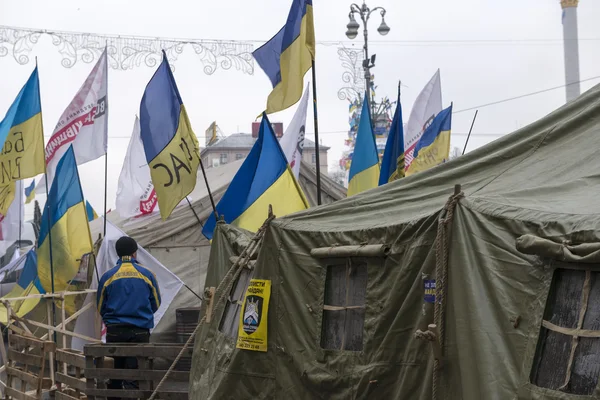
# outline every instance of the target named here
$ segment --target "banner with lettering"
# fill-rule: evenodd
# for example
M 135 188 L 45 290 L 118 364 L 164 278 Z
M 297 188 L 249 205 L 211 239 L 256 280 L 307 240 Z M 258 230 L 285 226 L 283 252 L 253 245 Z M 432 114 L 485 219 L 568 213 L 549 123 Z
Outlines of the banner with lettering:
M 0 190 L 0 241 L 4 241 L 21 240 L 20 234 L 24 231 L 24 204 L 23 181 L 18 181 L 4 186 Z
M 107 120 L 108 114 L 107 91 L 107 56 L 105 50 L 88 77 L 60 118 L 53 133 L 46 146 L 45 153 L 47 168 L 47 179 L 51 184 L 59 161 L 70 145 L 73 145 L 76 161 L 80 165 L 96 159 L 107 153 Z M 40 191 L 44 189 L 45 180 L 41 179 L 37 187 Z
M 252 279 L 247 289 L 244 299 L 242 312 L 240 313 L 239 332 L 238 330 L 237 348 L 247 350 L 265 352 L 267 351 L 267 326 L 269 303 L 271 291 L 271 280 Z
M 304 146 L 305 138 L 305 130 L 309 93 L 309 86 L 307 86 L 294 116 L 280 141 L 280 144 L 283 151 L 295 177 L 298 179 Z
M 136 117 L 131 138 L 128 147 L 121 173 L 119 177 L 116 201 L 116 207 L 121 217 L 126 218 L 136 217 L 149 214 L 158 210 L 158 205 L 156 192 L 154 188 L 140 135 L 140 126 L 139 119 Z

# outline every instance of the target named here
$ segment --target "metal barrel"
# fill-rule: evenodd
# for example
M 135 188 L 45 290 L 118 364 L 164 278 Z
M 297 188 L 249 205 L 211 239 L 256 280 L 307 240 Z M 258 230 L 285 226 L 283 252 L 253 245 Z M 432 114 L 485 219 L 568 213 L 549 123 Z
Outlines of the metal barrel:
M 176 310 L 176 334 L 178 343 L 186 343 L 196 327 L 200 318 L 200 307 L 191 307 L 189 308 L 180 308 Z M 182 357 L 175 368 L 180 371 L 189 371 L 191 368 L 191 364 L 192 360 L 191 357 Z

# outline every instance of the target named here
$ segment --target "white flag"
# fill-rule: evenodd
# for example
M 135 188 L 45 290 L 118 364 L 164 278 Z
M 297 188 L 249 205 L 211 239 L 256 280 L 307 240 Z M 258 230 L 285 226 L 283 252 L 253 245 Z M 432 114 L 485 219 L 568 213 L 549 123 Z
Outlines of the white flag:
M 116 207 L 121 217 L 130 218 L 149 214 L 158 210 L 157 196 L 151 178 L 150 170 L 147 162 L 140 134 L 140 123 L 138 118 L 136 117 L 131 138 L 128 147 L 122 170 L 119 177 L 116 202 Z
M 300 169 L 305 138 L 305 128 L 308 102 L 309 86 L 307 86 L 294 116 L 280 141 L 281 147 L 296 178 L 298 178 Z
M 23 180 L 15 181 L 16 186 L 16 190 L 14 199 L 8 209 L 6 215 L 0 214 L 0 240 L 9 241 L 20 240 L 19 235 L 24 233 L 24 202 L 25 198 L 24 193 Z
M 158 283 L 161 296 L 161 303 L 159 308 L 154 315 L 154 326 L 156 327 L 173 300 L 184 284 L 180 279 L 157 260 L 153 256 L 139 245 L 136 258 L 139 263 L 154 274 Z M 119 258 L 116 253 L 115 244 L 118 239 L 127 235 L 114 225 L 107 221 L 107 230 L 98 254 L 97 262 L 98 274 L 101 276 L 110 269 L 115 266 Z M 94 320 L 97 314 L 95 306 L 76 320 L 74 332 L 92 337 L 96 336 Z M 72 348 L 81 350 L 85 341 L 73 337 Z M 92 293 L 87 296 L 84 304 L 91 302 L 96 303 L 96 293 Z M 91 289 L 96 289 L 99 285 L 94 272 Z M 105 327 L 103 324 L 101 330 L 101 335 L 105 336 Z M 102 217 L 96 221 L 102 221 Z
M 414 150 L 425 129 L 430 125 L 434 118 L 442 109 L 442 100 L 439 68 L 434 75 L 424 88 L 415 101 L 404 132 L 405 144 L 405 169 L 407 170 L 412 162 Z
M 53 133 L 46 146 L 45 154 L 47 167 L 47 178 L 51 185 L 58 162 L 72 143 L 77 163 L 80 165 L 96 159 L 107 153 L 107 120 L 108 114 L 107 91 L 107 56 L 105 50 L 92 70 L 90 74 L 60 118 Z M 45 185 L 45 179 L 41 179 L 36 188 L 43 192 Z

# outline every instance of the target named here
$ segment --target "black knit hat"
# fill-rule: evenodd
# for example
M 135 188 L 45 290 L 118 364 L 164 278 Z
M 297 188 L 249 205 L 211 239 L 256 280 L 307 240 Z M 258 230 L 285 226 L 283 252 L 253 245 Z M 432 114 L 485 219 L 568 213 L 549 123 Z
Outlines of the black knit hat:
M 136 252 L 138 248 L 137 244 L 135 240 L 127 236 L 123 236 L 117 240 L 115 246 L 118 257 L 131 256 Z

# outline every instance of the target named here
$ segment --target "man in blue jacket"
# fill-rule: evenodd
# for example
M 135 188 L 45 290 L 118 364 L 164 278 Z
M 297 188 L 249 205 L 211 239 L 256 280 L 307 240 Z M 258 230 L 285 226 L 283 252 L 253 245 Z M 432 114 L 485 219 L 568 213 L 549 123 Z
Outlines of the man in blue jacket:
M 115 247 L 119 260 L 116 266 L 105 273 L 100 280 L 97 292 L 97 304 L 99 312 L 107 329 L 106 338 L 106 343 L 149 343 L 150 331 L 154 326 L 154 314 L 160 306 L 161 299 L 159 287 L 154 274 L 139 264 L 135 259 L 138 247 L 134 239 L 124 236 L 117 240 Z M 114 357 L 114 369 L 137 369 L 137 359 L 133 357 Z M 125 380 L 112 380 L 107 387 L 111 389 L 138 389 L 137 382 Z

